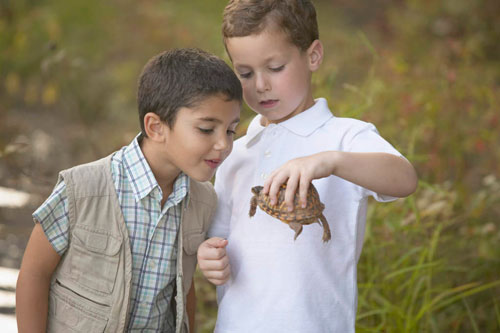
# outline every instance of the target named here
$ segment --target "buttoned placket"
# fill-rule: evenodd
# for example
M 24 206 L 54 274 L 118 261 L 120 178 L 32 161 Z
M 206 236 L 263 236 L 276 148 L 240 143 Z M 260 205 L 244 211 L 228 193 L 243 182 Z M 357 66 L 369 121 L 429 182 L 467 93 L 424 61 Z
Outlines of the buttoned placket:
M 169 209 L 175 209 L 175 202 L 170 198 L 166 201 L 163 207 L 161 207 L 162 193 L 161 189 L 157 187 L 149 194 L 149 198 L 145 198 L 142 200 L 150 200 L 153 206 L 151 211 L 154 212 L 152 220 L 155 221 L 155 225 L 151 227 L 148 231 L 148 238 L 147 247 L 145 253 L 145 259 L 144 267 L 147 266 L 152 270 L 156 269 L 158 264 L 157 261 L 159 260 L 151 256 L 152 245 L 159 226 L 166 221 L 168 215 L 167 213 Z M 144 273 L 144 269 L 141 269 L 141 276 L 138 282 L 139 282 L 141 286 L 143 285 Z M 153 300 L 148 298 L 141 302 L 141 304 L 147 304 Z
M 273 153 L 273 147 L 277 145 L 277 140 L 279 140 L 279 136 L 281 128 L 275 124 L 269 124 L 263 131 L 262 142 L 271 142 L 271 144 L 261 151 L 264 152 L 259 156 L 258 169 L 258 173 L 255 175 L 259 178 L 254 181 L 259 184 L 263 184 L 266 180 L 270 174 L 275 168 L 273 164 L 277 155 Z
M 154 200 L 153 201 L 155 206 L 153 211 L 160 212 L 158 216 L 155 216 L 155 226 L 151 228 L 148 233 L 148 245 L 147 250 L 148 266 L 152 269 L 156 269 L 156 264 L 155 259 L 150 254 L 151 249 L 151 245 L 156 234 L 157 229 L 160 224 L 162 219 L 166 216 L 166 213 L 169 209 L 168 205 L 168 201 L 164 204 L 163 211 L 161 205 L 162 193 L 161 189 L 157 188 L 153 191 L 156 191 L 153 196 Z

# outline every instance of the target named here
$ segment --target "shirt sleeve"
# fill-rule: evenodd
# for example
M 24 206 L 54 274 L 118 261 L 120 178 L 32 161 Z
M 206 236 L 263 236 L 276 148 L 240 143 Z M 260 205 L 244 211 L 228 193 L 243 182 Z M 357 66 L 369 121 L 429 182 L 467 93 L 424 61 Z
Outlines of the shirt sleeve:
M 387 153 L 404 158 L 392 145 L 381 136 L 374 125 L 370 123 L 360 122 L 361 125 L 356 127 L 350 134 L 346 150 L 352 152 L 378 152 Z M 383 202 L 391 202 L 399 198 L 380 194 L 362 187 L 360 187 L 361 195 L 365 197 L 370 196 L 374 197 L 376 201 Z
M 64 181 L 60 181 L 56 186 L 51 194 L 47 199 L 32 215 L 35 222 L 41 225 L 47 238 L 57 253 L 62 256 L 68 247 L 69 231 L 68 199 L 66 195 L 66 187 Z

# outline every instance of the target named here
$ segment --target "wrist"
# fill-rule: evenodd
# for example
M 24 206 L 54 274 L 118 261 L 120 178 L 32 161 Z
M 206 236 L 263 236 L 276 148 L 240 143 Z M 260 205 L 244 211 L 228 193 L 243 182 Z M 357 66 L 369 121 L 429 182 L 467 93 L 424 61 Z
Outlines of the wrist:
M 324 160 L 323 158 L 324 163 L 324 167 L 326 168 L 328 174 L 331 175 L 336 175 L 337 169 L 338 171 L 338 167 L 340 156 L 340 155 L 338 151 L 328 151 L 323 153 L 324 155 Z

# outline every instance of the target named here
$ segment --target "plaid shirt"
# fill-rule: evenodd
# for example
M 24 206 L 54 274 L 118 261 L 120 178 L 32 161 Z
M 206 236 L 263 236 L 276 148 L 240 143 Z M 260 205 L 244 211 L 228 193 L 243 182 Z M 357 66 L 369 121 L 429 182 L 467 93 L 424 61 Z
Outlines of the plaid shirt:
M 133 268 L 128 331 L 156 331 L 169 332 L 175 330 L 175 319 L 171 305 L 175 286 L 177 245 L 177 237 L 181 216 L 181 203 L 188 193 L 189 179 L 183 172 L 176 179 L 173 190 L 162 209 L 161 204 L 162 192 L 139 146 L 138 137 L 129 145 L 124 147 L 113 155 L 111 164 L 114 183 L 130 238 L 133 263 Z M 48 239 L 58 254 L 62 256 L 68 247 L 69 225 L 68 205 L 64 182 L 60 182 L 48 198 L 33 214 L 33 218 L 41 224 Z

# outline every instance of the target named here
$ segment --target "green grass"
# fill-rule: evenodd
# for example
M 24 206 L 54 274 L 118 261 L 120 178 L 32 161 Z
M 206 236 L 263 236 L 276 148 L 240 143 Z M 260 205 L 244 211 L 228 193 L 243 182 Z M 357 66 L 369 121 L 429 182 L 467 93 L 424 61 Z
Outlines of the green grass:
M 484 234 L 459 238 L 457 234 L 452 232 L 460 228 L 467 216 L 462 215 L 459 208 L 454 205 L 456 196 L 451 190 L 423 185 L 414 197 L 387 205 L 372 205 L 368 218 L 368 225 L 364 250 L 359 265 L 359 301 L 357 323 L 357 331 L 362 332 L 491 332 L 500 329 L 493 310 L 497 302 L 500 280 L 496 275 L 498 261 L 492 253 L 490 258 L 469 257 L 470 245 L 488 241 L 492 235 Z M 473 272 L 475 268 L 482 265 L 491 270 L 490 274 L 477 274 Z M 498 192 L 490 193 L 498 203 L 500 197 Z M 473 227 L 480 228 L 485 226 L 480 224 Z

